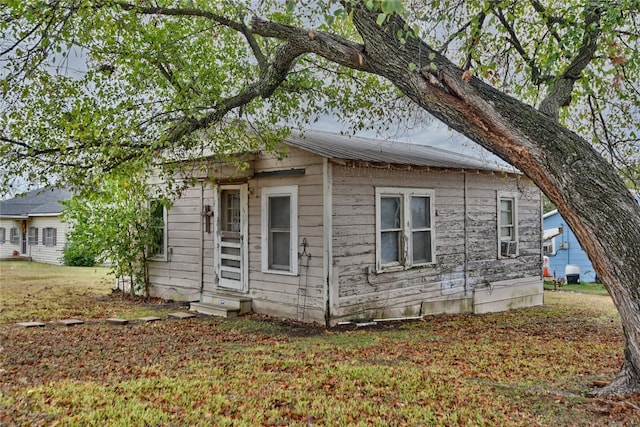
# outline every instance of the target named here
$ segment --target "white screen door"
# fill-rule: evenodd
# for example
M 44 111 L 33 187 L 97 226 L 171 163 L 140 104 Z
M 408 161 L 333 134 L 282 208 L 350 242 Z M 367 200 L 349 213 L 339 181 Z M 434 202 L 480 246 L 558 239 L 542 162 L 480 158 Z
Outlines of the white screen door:
M 237 290 L 246 290 L 247 238 L 246 234 L 247 212 L 247 196 L 246 185 L 222 186 L 219 195 L 219 224 L 219 231 L 217 235 L 219 287 Z

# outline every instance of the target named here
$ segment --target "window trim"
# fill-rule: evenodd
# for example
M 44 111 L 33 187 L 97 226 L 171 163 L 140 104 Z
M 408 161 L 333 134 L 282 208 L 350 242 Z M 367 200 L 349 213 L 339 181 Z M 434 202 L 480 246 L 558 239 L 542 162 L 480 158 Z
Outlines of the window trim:
M 518 196 L 518 192 L 498 191 L 497 194 L 497 212 L 496 216 L 497 222 L 497 259 L 508 259 L 517 258 L 519 255 L 520 246 L 519 241 L 518 218 L 519 220 Z M 514 255 L 502 255 L 502 250 L 501 246 L 503 241 L 507 241 L 501 237 L 501 230 L 502 226 L 501 217 L 501 202 L 504 200 L 508 200 L 512 201 L 513 239 L 509 241 L 515 242 L 516 248 Z
M 28 241 L 28 245 L 32 246 L 34 245 L 38 245 L 38 227 L 30 226 L 28 229 L 28 235 L 27 239 Z
M 4 227 L 0 227 L 0 244 L 5 244 L 6 242 L 6 228 Z
M 168 229 L 167 225 L 168 221 L 168 213 L 167 208 L 161 200 L 157 199 L 153 199 L 148 201 L 148 207 L 149 214 L 150 218 L 152 210 L 151 207 L 152 203 L 159 203 L 162 207 L 163 224 L 162 227 L 163 232 L 162 253 L 155 253 L 153 254 L 149 253 L 149 260 L 156 261 L 168 261 Z M 160 228 L 161 227 L 155 226 L 149 224 L 152 229 Z
M 542 247 L 543 251 L 543 255 L 555 255 L 557 251 L 556 246 L 556 237 L 558 236 L 555 236 L 551 238 L 543 241 L 543 245 Z M 551 251 L 545 251 L 545 247 L 549 247 Z
M 57 246 L 57 229 L 54 227 L 43 227 L 42 235 L 42 244 L 46 247 L 53 247 Z M 50 237 L 49 233 L 51 233 Z
M 15 227 L 10 227 L 10 236 L 9 240 L 10 244 L 15 245 L 20 245 L 20 232 L 19 227 L 13 226 Z
M 262 273 L 269 273 L 287 275 L 298 275 L 298 249 L 297 245 L 298 239 L 298 185 L 290 185 L 284 186 L 262 187 L 261 195 L 262 200 L 261 205 L 261 260 Z M 270 244 L 269 238 L 270 234 L 269 225 L 270 214 L 269 209 L 269 201 L 271 197 L 286 197 L 290 197 L 290 242 L 289 259 L 290 261 L 289 270 L 271 269 L 269 266 L 269 250 Z
M 375 235 L 376 252 L 375 256 L 376 270 L 379 273 L 394 271 L 408 270 L 408 269 L 428 266 L 436 264 L 436 244 L 435 205 L 435 190 L 423 188 L 389 187 L 376 187 L 375 194 Z M 381 234 L 382 230 L 381 211 L 381 198 L 385 196 L 400 197 L 402 205 L 401 210 L 401 224 L 400 231 L 401 235 L 400 256 L 400 261 L 384 264 L 382 264 L 381 255 Z M 411 219 L 411 203 L 412 197 L 425 197 L 429 198 L 429 206 L 430 226 L 426 229 L 421 230 L 430 232 L 431 260 L 427 262 L 413 263 L 413 241 L 412 234 L 416 229 L 413 227 Z M 405 208 L 409 205 L 409 209 Z

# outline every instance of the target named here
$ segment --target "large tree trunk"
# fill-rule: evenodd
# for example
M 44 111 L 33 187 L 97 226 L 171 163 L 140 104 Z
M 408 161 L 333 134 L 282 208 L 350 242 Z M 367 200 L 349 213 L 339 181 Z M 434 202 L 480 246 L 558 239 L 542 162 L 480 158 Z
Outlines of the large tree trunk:
M 369 69 L 393 82 L 402 92 L 437 118 L 519 169 L 536 183 L 555 205 L 575 234 L 609 292 L 620 314 L 626 340 L 625 361 L 617 378 L 608 386 L 596 392 L 600 394 L 622 394 L 640 391 L 640 207 L 613 168 L 585 140 L 535 109 L 497 90 L 475 78 L 463 79 L 463 71 L 419 40 L 412 38 L 403 46 L 397 39 L 396 32 L 404 23 L 397 17 L 391 17 L 381 28 L 376 22 L 376 15 L 358 8 L 354 13 L 354 22 L 364 41 L 363 57 Z M 417 65 L 416 71 L 410 71 L 410 62 Z M 437 69 L 430 67 L 429 62 L 435 62 Z
M 623 394 L 640 391 L 640 207 L 612 166 L 582 138 L 561 125 L 551 117 L 495 89 L 476 78 L 465 78 L 463 71 L 419 39 L 410 37 L 404 45 L 397 39 L 397 32 L 405 27 L 401 17 L 390 15 L 381 27 L 376 21 L 378 13 L 368 11 L 361 7 L 353 7 L 353 21 L 363 40 L 363 45 L 346 40 L 328 33 L 306 31 L 302 29 L 253 18 L 252 27 L 256 34 L 280 39 L 304 52 L 312 52 L 344 66 L 377 74 L 391 81 L 407 96 L 438 119 L 471 139 L 517 168 L 535 182 L 556 206 L 577 237 L 610 294 L 620 314 L 626 340 L 625 361 L 617 378 L 605 388 L 598 390 L 595 394 Z

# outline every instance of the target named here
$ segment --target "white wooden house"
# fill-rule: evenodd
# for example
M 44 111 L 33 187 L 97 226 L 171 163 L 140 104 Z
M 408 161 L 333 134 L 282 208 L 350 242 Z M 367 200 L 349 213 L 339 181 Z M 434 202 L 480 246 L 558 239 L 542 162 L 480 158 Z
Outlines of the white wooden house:
M 427 314 L 469 312 L 482 313 L 543 304 L 542 270 L 541 195 L 536 186 L 518 172 L 482 160 L 426 146 L 342 136 L 320 132 L 307 132 L 303 137 L 296 134 L 285 139 L 288 154 L 283 160 L 269 153 L 257 152 L 246 157 L 249 167 L 241 172 L 213 157 L 206 159 L 206 171 L 167 210 L 152 209 L 164 225 L 161 245 L 150 268 L 151 294 L 168 299 L 190 301 L 192 310 L 214 314 L 231 315 L 248 311 L 330 325 L 350 320 L 423 316 Z
M 28 258 L 34 261 L 61 265 L 66 235 L 69 225 L 60 220 L 60 215 L 64 208 L 59 202 L 72 198 L 71 192 L 64 189 L 41 188 L 7 200 L 0 201 L 0 259 Z

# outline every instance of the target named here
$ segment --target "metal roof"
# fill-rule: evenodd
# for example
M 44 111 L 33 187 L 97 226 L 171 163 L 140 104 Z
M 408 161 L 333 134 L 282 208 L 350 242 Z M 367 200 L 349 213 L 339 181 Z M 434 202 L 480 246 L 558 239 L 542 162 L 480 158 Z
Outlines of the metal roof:
M 0 217 L 23 217 L 54 214 L 58 214 L 65 208 L 58 202 L 72 198 L 72 194 L 69 190 L 63 189 L 41 188 L 28 192 L 22 196 L 18 196 L 11 199 L 0 201 Z
M 331 159 L 340 159 L 381 163 L 411 165 L 432 167 L 482 170 L 517 173 L 517 170 L 509 166 L 483 160 L 469 156 L 430 146 L 393 141 L 341 135 L 334 133 L 319 131 L 305 131 L 304 133 L 294 132 L 285 139 L 285 143 L 289 144 Z

